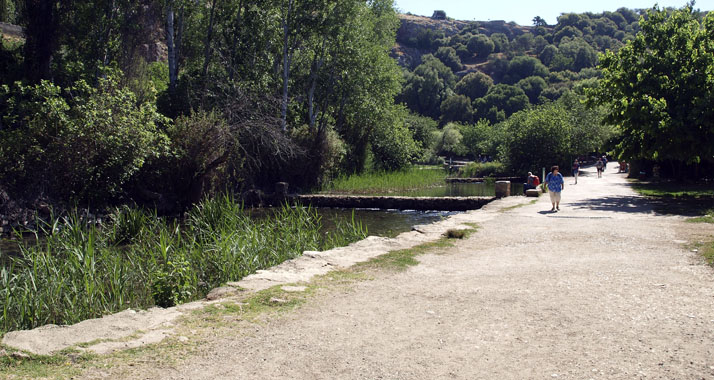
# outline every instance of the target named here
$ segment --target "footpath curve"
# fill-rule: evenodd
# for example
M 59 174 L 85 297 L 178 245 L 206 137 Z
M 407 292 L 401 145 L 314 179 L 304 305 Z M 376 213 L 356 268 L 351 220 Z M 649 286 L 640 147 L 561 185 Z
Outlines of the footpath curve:
M 689 379 L 714 378 L 714 271 L 686 246 L 700 236 L 714 236 L 711 225 L 684 223 L 684 217 L 657 215 L 649 204 L 630 189 L 624 176 L 611 167 L 600 180 L 587 168 L 576 185 L 567 177 L 560 213 L 551 213 L 547 195 L 526 206 L 496 212 L 493 208 L 526 201 L 523 197 L 496 201 L 481 211 L 466 213 L 461 222 L 479 222 L 478 231 L 452 248 L 418 257 L 420 264 L 400 273 L 376 274 L 372 280 L 359 282 L 349 289 L 332 290 L 294 311 L 213 339 L 179 360 L 168 363 L 157 358 L 86 371 L 84 378 L 243 379 L 644 379 L 648 378 Z

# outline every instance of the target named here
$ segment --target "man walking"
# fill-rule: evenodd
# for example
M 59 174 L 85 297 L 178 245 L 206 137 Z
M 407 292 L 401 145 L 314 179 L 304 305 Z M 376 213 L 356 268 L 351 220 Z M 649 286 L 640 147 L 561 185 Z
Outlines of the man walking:
M 561 193 L 564 188 L 564 180 L 562 174 L 559 173 L 559 166 L 556 165 L 551 167 L 551 172 L 546 176 L 545 181 L 547 185 L 550 198 L 552 205 L 551 212 L 559 211 L 559 204 L 561 200 Z

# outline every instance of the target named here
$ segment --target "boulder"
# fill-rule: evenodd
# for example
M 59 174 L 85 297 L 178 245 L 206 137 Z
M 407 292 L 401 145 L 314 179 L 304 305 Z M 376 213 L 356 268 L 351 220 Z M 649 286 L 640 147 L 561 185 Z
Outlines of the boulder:
M 535 189 L 528 189 L 525 191 L 525 195 L 528 197 L 539 197 L 541 193 L 541 191 L 537 188 Z

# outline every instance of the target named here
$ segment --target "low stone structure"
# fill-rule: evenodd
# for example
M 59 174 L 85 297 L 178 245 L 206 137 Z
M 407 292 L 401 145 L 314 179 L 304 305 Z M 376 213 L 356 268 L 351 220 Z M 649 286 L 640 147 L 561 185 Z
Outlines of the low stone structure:
M 296 195 L 287 197 L 293 201 L 318 207 L 353 208 L 367 208 L 413 210 L 463 211 L 479 209 L 494 199 L 493 197 L 414 197 L 392 196 L 374 196 L 330 195 L 315 194 L 311 195 Z
M 496 198 L 510 197 L 510 189 L 511 185 L 510 181 L 496 181 L 495 186 L 495 192 Z
M 528 189 L 525 191 L 525 195 L 528 197 L 539 197 L 541 193 L 541 192 L 540 188 L 536 188 L 534 189 Z

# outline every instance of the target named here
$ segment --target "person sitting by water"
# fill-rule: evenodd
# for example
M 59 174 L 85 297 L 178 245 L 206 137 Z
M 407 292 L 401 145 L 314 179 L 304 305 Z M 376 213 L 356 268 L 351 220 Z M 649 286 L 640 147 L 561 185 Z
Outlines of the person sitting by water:
M 531 189 L 535 189 L 540 183 L 539 177 L 532 174 L 532 172 L 528 172 L 527 182 L 523 184 L 524 190 L 524 195 L 526 192 L 526 190 Z

